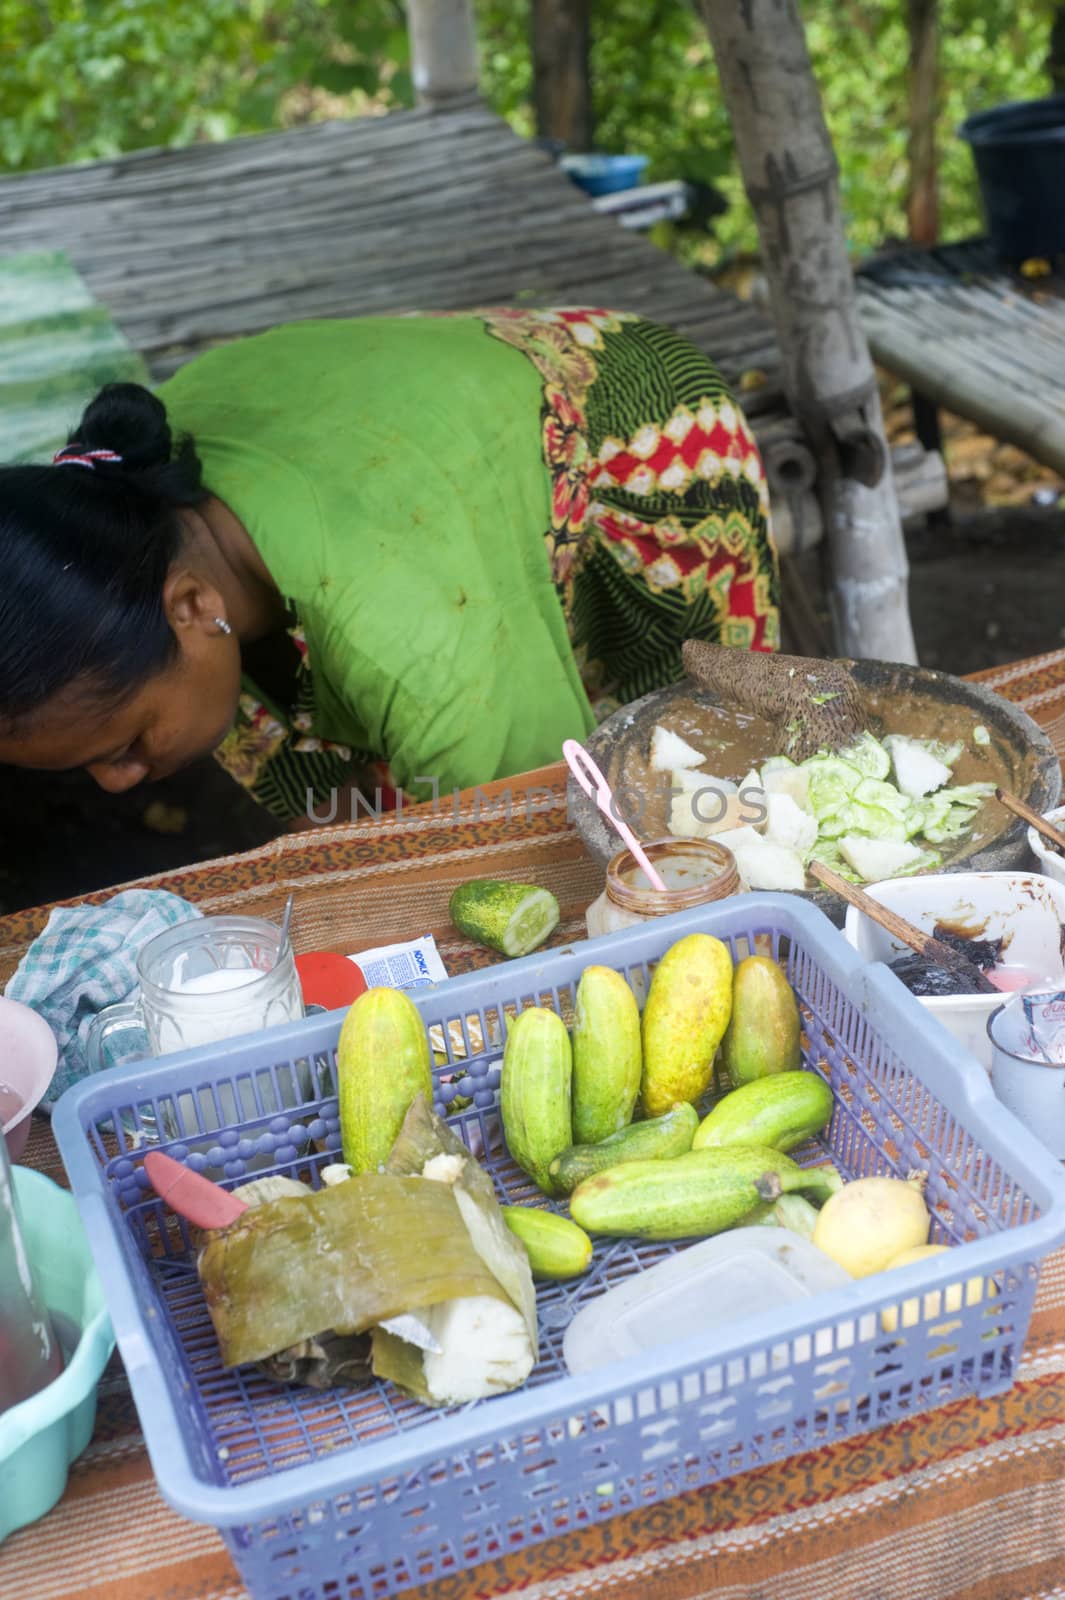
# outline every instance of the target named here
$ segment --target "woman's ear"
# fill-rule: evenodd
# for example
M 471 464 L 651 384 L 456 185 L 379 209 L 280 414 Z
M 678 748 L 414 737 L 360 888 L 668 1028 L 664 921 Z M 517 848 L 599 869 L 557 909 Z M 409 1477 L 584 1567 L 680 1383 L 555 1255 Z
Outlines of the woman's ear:
M 222 598 L 216 589 L 189 568 L 175 568 L 164 582 L 163 599 L 164 610 L 171 628 L 177 633 L 191 629 L 209 629 L 212 633 L 217 632 L 216 620 L 224 611 Z

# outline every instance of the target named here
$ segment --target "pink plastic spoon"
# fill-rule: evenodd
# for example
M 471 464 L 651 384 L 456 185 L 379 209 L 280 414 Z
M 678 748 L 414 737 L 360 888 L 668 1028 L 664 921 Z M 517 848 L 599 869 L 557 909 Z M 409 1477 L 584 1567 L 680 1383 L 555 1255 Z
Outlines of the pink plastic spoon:
M 666 893 L 667 887 L 631 830 L 616 813 L 611 787 L 589 754 L 578 741 L 570 739 L 564 742 L 562 752 L 570 771 L 584 792 L 597 803 L 598 808 L 626 845 L 654 889 Z

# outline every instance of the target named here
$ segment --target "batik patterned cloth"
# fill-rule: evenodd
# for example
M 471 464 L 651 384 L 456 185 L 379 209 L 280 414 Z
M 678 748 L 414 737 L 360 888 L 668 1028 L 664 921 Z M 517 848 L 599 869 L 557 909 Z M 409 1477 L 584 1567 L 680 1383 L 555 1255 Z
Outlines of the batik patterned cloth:
M 546 535 L 555 577 L 588 693 L 600 715 L 680 676 L 680 645 L 690 637 L 742 648 L 772 650 L 779 645 L 779 582 L 764 468 L 747 422 L 713 363 L 683 336 L 635 315 L 600 309 L 545 311 L 494 310 L 481 313 L 491 334 L 522 350 L 543 377 L 542 433 L 544 460 L 552 481 L 552 524 Z

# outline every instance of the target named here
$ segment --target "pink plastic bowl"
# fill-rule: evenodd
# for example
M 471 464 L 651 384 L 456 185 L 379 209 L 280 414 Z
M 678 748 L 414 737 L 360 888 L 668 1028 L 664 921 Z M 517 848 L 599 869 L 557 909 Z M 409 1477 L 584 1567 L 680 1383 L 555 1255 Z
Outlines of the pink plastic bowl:
M 11 1160 L 18 1161 L 24 1152 L 29 1136 L 32 1112 L 44 1096 L 55 1071 L 58 1055 L 57 1041 L 50 1028 L 36 1012 L 19 1002 L 0 997 L 0 1084 L 10 1087 L 22 1100 L 20 1108 L 1 1125 Z

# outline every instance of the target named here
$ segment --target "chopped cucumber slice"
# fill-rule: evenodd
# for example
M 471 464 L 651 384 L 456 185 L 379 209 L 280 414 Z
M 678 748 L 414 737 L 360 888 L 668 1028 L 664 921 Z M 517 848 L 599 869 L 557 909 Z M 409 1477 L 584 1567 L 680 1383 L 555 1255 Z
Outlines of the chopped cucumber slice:
M 466 937 L 509 957 L 523 956 L 540 947 L 560 921 L 559 903 L 550 891 L 540 886 L 485 879 L 473 880 L 461 885 L 453 892 L 449 904 L 449 915 L 456 928 Z
M 869 778 L 862 781 L 854 791 L 852 798 L 855 803 L 882 807 L 900 817 L 907 817 L 911 810 L 911 801 L 890 783 L 880 780 Z
M 989 731 L 986 726 L 979 724 L 974 727 L 972 736 L 974 744 L 978 746 L 988 746 L 991 742 L 991 736 Z
M 995 793 L 995 785 L 989 782 L 977 782 L 967 785 L 961 785 L 951 789 L 946 793 L 952 805 L 972 808 L 976 810 Z
M 842 814 L 847 824 L 847 833 L 866 835 L 874 839 L 904 841 L 906 837 L 906 825 L 898 815 L 884 807 L 851 802 Z
M 884 745 L 868 731 L 863 733 L 855 744 L 841 753 L 843 759 L 853 765 L 867 777 L 881 781 L 888 777 L 891 769 L 891 758 Z
M 817 817 L 834 814 L 845 804 L 863 779 L 861 773 L 857 768 L 838 758 L 830 757 L 816 757 L 803 764 L 809 775 L 809 807 Z

